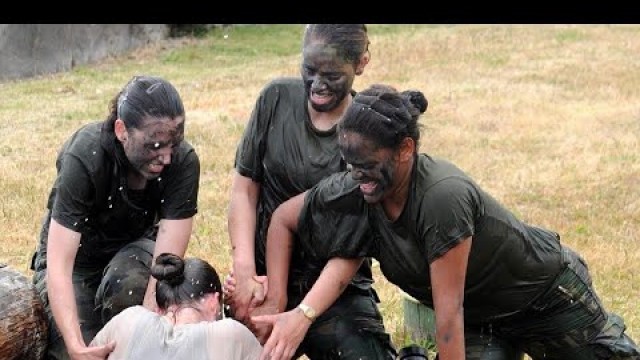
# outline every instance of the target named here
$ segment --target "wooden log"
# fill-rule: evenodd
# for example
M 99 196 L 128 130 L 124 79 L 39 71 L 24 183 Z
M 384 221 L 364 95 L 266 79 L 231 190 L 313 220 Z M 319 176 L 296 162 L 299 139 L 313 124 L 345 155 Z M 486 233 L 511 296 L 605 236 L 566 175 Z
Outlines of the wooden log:
M 48 338 L 47 316 L 39 296 L 31 280 L 19 272 L 0 263 L 0 359 L 7 360 L 41 360 L 45 357 Z
M 433 310 L 425 305 L 422 304 L 414 298 L 406 293 L 400 290 L 403 299 L 404 321 L 405 329 L 408 333 L 410 340 L 423 346 L 431 344 L 435 344 L 435 314 Z

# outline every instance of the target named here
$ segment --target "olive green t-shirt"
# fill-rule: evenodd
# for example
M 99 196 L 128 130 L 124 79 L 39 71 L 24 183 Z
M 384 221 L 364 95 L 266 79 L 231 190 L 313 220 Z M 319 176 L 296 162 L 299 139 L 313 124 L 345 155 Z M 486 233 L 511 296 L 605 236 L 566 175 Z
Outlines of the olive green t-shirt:
M 194 216 L 197 212 L 200 166 L 198 156 L 190 144 L 184 140 L 174 151 L 170 165 L 166 166 L 159 177 L 148 182 L 145 190 L 128 190 L 123 164 L 117 159 L 114 134 L 102 131 L 103 122 L 95 122 L 84 126 L 75 132 L 63 145 L 56 162 L 57 174 L 48 199 L 49 216 L 65 227 L 81 233 L 81 244 L 76 257 L 76 265 L 104 266 L 121 247 L 144 236 L 155 238 L 153 227 L 161 219 L 184 219 Z M 46 251 L 46 246 L 49 222 L 45 220 L 41 235 L 39 251 Z
M 370 205 L 364 202 L 358 186 L 348 173 L 337 174 L 321 182 L 306 196 L 304 209 L 299 219 L 300 238 L 305 248 L 314 249 L 317 257 L 369 255 L 379 260 L 381 271 L 387 279 L 424 304 L 433 306 L 429 265 L 467 237 L 472 236 L 473 241 L 469 258 L 466 278 L 464 307 L 466 321 L 471 323 L 508 315 L 523 309 L 543 291 L 563 266 L 559 236 L 555 232 L 523 223 L 481 188 L 459 168 L 447 161 L 420 154 L 414 164 L 409 197 L 399 218 L 393 222 L 387 218 L 380 204 Z M 367 223 L 375 235 L 371 237 L 355 237 L 353 229 L 347 239 L 339 233 Z M 341 218 L 337 227 L 332 227 L 336 218 Z M 357 233 L 367 233 L 364 228 Z
M 260 93 L 236 152 L 235 167 L 238 173 L 260 183 L 261 189 L 257 206 L 255 244 L 256 267 L 259 274 L 266 272 L 265 259 L 266 233 L 272 214 L 279 205 L 290 198 L 309 189 L 324 177 L 346 168 L 338 149 L 336 126 L 324 131 L 313 127 L 307 108 L 307 97 L 302 80 L 298 78 L 282 78 L 271 81 Z M 314 279 L 322 269 L 307 260 L 304 253 L 295 250 L 292 257 L 292 279 L 299 278 Z M 364 266 L 355 281 L 363 274 L 365 283 L 371 283 L 370 269 Z

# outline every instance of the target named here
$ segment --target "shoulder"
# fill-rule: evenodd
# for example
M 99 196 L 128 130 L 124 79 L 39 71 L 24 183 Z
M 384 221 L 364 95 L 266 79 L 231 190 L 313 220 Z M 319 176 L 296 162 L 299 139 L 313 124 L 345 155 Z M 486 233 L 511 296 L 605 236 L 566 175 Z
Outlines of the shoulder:
M 261 92 L 261 97 L 265 98 L 284 97 L 297 97 L 304 93 L 304 86 L 302 81 L 300 78 L 286 77 L 281 77 L 272 80 L 268 83 L 264 87 Z
M 188 164 L 194 162 L 199 163 L 199 157 L 195 149 L 191 143 L 184 139 L 180 144 L 175 150 L 172 161 L 176 160 L 175 161 L 179 163 L 184 163 Z
M 418 159 L 417 164 L 417 168 L 414 173 L 413 196 L 414 206 L 429 208 L 436 212 L 441 212 L 446 208 L 454 208 L 462 205 L 479 204 L 482 200 L 482 190 L 472 178 L 454 164 L 446 160 L 421 155 Z
M 218 336 L 237 340 L 243 338 L 251 339 L 255 339 L 254 335 L 245 325 L 234 319 L 228 318 L 220 320 L 213 322 L 211 322 L 209 326 L 210 330 Z
M 364 200 L 359 188 L 359 184 L 352 178 L 351 173 L 346 171 L 332 174 L 317 183 L 308 193 L 306 201 L 322 207 L 329 206 L 337 209 L 343 207 L 360 206 Z
M 92 122 L 94 123 L 85 124 L 74 132 L 66 141 L 63 146 L 63 153 L 72 153 L 77 156 L 82 157 L 88 157 L 93 155 L 97 155 L 97 152 L 102 152 L 103 150 L 100 144 L 102 122 Z

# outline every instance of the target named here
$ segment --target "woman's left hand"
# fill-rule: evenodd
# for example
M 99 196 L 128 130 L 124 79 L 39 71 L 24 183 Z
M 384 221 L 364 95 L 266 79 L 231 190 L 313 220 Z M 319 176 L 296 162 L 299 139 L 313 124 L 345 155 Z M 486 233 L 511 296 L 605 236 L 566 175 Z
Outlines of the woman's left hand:
M 251 316 L 251 320 L 256 324 L 263 324 L 272 327 L 271 333 L 268 339 L 264 345 L 263 351 L 259 360 L 289 360 L 294 356 L 297 349 L 304 338 L 311 324 L 310 320 L 304 316 L 305 315 L 297 308 L 289 311 L 272 315 Z

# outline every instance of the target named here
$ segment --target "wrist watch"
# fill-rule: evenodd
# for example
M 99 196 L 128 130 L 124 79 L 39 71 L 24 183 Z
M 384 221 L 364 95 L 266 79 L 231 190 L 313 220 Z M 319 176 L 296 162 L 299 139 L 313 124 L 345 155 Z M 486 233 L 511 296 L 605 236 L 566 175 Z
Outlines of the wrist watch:
M 314 310 L 311 306 L 301 303 L 296 307 L 301 310 L 304 316 L 310 320 L 312 323 L 316 318 L 317 316 L 315 308 Z

